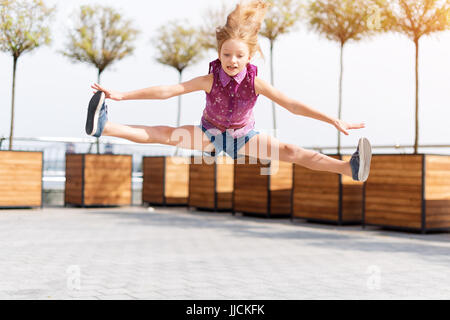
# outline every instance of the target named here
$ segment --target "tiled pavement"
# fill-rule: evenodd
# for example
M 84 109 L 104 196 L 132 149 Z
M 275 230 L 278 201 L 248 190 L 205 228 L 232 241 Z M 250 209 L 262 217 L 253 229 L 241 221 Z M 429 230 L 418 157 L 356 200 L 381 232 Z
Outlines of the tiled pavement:
M 85 209 L 73 208 L 55 208 L 12 210 L 0 210 L 0 299 L 450 299 L 450 233 L 424 235 L 381 230 L 377 228 L 362 230 L 360 226 L 339 227 L 279 219 L 273 220 L 220 213 L 193 211 L 183 208 L 156 208 L 153 212 L 143 207 Z

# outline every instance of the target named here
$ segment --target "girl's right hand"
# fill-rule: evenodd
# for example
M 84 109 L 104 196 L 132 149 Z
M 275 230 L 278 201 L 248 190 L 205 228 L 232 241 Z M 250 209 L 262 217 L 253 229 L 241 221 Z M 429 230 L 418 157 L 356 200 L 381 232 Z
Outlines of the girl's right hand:
M 123 95 L 122 93 L 117 91 L 109 90 L 103 87 L 96 83 L 95 82 L 92 86 L 91 84 L 91 88 L 95 89 L 94 93 L 97 91 L 101 91 L 105 93 L 105 98 L 117 101 L 123 100 Z

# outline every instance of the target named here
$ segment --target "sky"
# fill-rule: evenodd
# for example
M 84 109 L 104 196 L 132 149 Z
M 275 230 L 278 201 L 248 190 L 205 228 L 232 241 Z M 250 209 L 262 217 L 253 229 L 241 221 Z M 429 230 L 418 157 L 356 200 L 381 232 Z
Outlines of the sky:
M 155 61 L 156 52 L 151 42 L 159 27 L 173 20 L 185 19 L 194 25 L 200 25 L 206 9 L 220 6 L 220 0 L 167 0 L 163 1 L 113 0 L 104 1 L 90 0 L 46 0 L 46 4 L 57 5 L 58 9 L 52 28 L 53 42 L 51 46 L 38 48 L 35 52 L 24 54 L 19 60 L 16 79 L 15 137 L 87 137 L 84 131 L 87 106 L 92 93 L 90 86 L 96 79 L 96 69 L 90 65 L 73 63 L 59 53 L 64 47 L 67 40 L 66 34 L 75 11 L 81 4 L 107 4 L 117 9 L 141 31 L 134 54 L 116 63 L 102 74 L 102 85 L 113 90 L 128 91 L 158 85 L 176 84 L 178 80 L 178 71 Z M 412 145 L 414 141 L 414 44 L 407 37 L 396 34 L 384 34 L 358 42 L 348 42 L 344 55 L 343 119 L 348 122 L 366 122 L 366 129 L 352 130 L 349 136 L 342 136 L 342 146 L 354 146 L 361 136 L 368 137 L 373 145 Z M 289 96 L 333 117 L 338 115 L 339 45 L 309 30 L 304 24 L 299 24 L 296 30 L 279 38 L 274 47 L 275 87 Z M 450 31 L 422 38 L 420 42 L 420 129 L 419 144 L 450 144 Z M 127 124 L 176 126 L 177 97 L 165 100 L 108 101 L 110 121 Z M 278 139 L 304 147 L 329 146 L 337 145 L 337 130 L 329 124 L 293 114 L 277 105 Z M 12 57 L 0 51 L 0 136 L 9 136 L 10 124 L 12 73 Z M 199 124 L 205 104 L 205 92 L 195 92 L 182 96 L 181 125 Z M 271 102 L 261 94 L 254 108 L 257 130 L 273 135 Z M 217 52 L 209 51 L 203 59 L 183 71 L 183 81 L 208 73 L 208 62 L 217 58 Z M 260 37 L 260 44 L 266 60 L 257 57 L 251 61 L 258 67 L 258 76 L 270 83 L 269 44 L 267 39 Z

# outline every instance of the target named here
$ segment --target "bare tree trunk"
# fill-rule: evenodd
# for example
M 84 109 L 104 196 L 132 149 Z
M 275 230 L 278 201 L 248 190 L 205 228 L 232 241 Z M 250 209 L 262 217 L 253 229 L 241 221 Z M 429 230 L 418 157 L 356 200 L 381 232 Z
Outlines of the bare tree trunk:
M 181 126 L 180 125 L 181 113 L 181 95 L 179 95 L 178 98 L 178 105 L 177 122 L 177 127 Z M 179 72 L 179 83 L 183 82 L 182 81 L 182 74 L 183 70 L 182 70 L 180 71 Z
M 12 91 L 11 110 L 11 121 L 10 128 L 9 147 L 9 151 L 13 150 L 12 149 L 13 141 L 14 125 L 14 121 L 15 101 L 15 88 L 16 76 L 16 72 L 18 57 L 14 56 L 13 57 L 13 72 Z
M 414 150 L 414 154 L 418 154 L 418 147 L 419 125 L 419 39 L 418 39 L 414 41 L 415 45 L 415 135 Z
M 180 126 L 181 112 L 181 95 L 179 95 L 178 98 L 178 108 L 177 117 L 177 121 L 176 123 L 178 128 Z M 182 74 L 183 70 L 179 70 L 179 83 L 183 82 L 182 81 Z M 179 154 L 179 149 L 180 148 L 176 147 L 175 154 L 173 155 L 178 156 Z
M 273 51 L 274 41 L 272 40 L 270 40 L 270 60 L 271 80 L 271 85 L 274 86 L 274 79 L 273 60 Z M 276 110 L 274 101 L 272 101 L 272 106 L 273 122 L 274 136 L 276 139 L 277 135 L 277 131 L 276 116 Z
M 100 138 L 98 137 L 96 138 L 97 154 L 100 154 Z M 102 72 L 99 68 L 98 71 L 97 83 L 100 84 L 101 76 L 101 72 Z
M 338 115 L 338 119 L 341 119 L 342 115 L 342 104 L 343 96 L 342 98 L 343 88 L 343 74 L 344 70 L 343 59 L 343 51 L 345 43 L 341 43 L 340 54 L 340 66 L 339 87 L 339 96 Z M 340 155 L 341 153 L 341 134 L 339 130 L 338 133 L 338 139 L 337 154 Z

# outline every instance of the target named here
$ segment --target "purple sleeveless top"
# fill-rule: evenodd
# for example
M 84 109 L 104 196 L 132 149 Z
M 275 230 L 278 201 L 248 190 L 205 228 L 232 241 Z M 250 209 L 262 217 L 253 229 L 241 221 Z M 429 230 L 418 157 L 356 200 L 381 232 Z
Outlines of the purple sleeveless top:
M 225 73 L 221 66 L 221 61 L 218 59 L 211 62 L 209 66 L 209 73 L 213 73 L 214 77 L 212 89 L 209 94 L 206 92 L 206 106 L 203 112 L 201 123 L 205 129 L 209 130 L 212 134 L 217 135 L 227 130 L 230 135 L 234 138 L 238 138 L 245 135 L 254 128 L 255 121 L 252 111 L 258 97 L 255 93 L 254 84 L 254 80 L 257 74 L 257 67 L 249 63 L 242 71 L 235 76 L 231 77 Z

